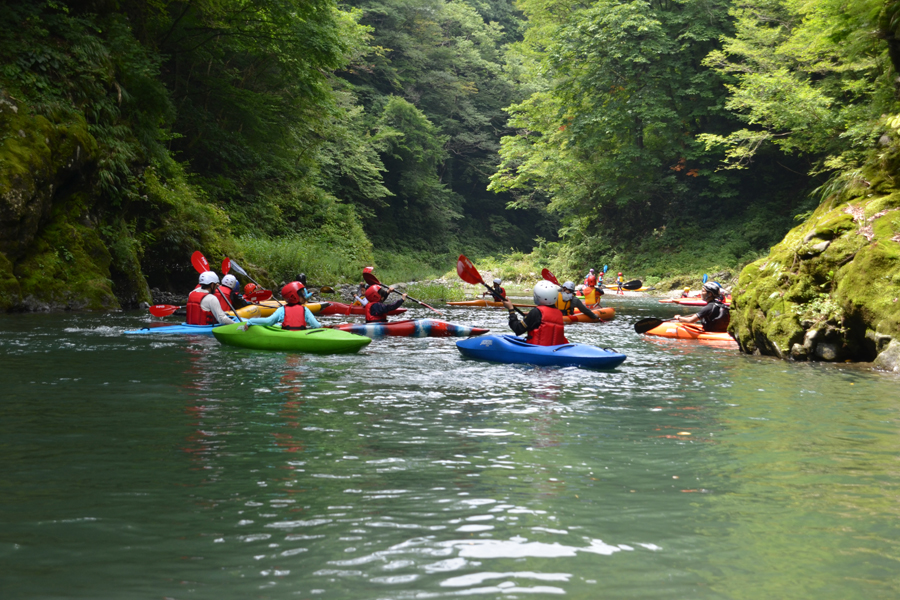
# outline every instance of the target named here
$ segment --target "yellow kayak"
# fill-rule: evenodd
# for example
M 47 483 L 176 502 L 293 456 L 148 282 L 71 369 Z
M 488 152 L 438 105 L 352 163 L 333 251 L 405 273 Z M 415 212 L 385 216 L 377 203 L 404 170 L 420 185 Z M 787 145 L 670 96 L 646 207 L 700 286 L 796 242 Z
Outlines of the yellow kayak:
M 284 301 L 269 300 L 257 304 L 253 304 L 237 309 L 236 313 L 241 319 L 258 318 L 264 318 L 269 316 L 275 312 L 278 308 L 284 304 Z M 307 303 L 306 306 L 313 314 L 317 314 L 330 303 Z M 230 316 L 234 316 L 234 312 L 230 311 L 226 313 Z

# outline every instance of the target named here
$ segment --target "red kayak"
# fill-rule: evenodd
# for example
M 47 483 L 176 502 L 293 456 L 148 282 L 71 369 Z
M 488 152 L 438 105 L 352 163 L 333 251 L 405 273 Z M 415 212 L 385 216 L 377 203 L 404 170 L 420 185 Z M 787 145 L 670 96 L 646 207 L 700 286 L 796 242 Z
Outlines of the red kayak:
M 336 325 L 335 328 L 352 333 L 369 337 L 395 336 L 414 337 L 467 337 L 481 335 L 488 332 L 488 329 L 455 324 L 433 319 L 419 319 L 388 322 L 378 322 L 362 324 L 344 324 Z
M 318 313 L 320 316 L 325 315 L 365 315 L 365 307 L 358 305 L 352 305 L 336 302 L 332 302 L 328 307 L 324 308 Z M 406 312 L 407 308 L 399 308 L 387 313 L 387 315 L 397 315 Z

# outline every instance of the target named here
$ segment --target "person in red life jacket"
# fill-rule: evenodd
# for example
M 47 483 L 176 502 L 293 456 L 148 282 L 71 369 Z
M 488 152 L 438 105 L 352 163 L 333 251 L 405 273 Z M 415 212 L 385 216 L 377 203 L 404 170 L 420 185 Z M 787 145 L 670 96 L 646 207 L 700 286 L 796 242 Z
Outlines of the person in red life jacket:
M 685 289 L 684 287 L 682 294 L 681 293 L 681 298 L 686 298 L 690 297 L 690 289 L 691 288 L 687 287 Z
M 595 274 L 595 271 L 592 267 L 589 271 L 589 274 L 585 277 L 584 282 L 584 286 L 589 287 L 596 287 L 598 282 L 597 278 Z
M 496 301 L 502 301 L 507 299 L 505 288 L 501 287 L 502 282 L 502 278 L 495 278 L 493 281 L 493 287 L 491 288 L 491 292 L 486 291 L 482 293 L 482 297 L 486 296 L 490 296 Z
M 368 302 L 365 306 L 365 322 L 386 322 L 388 313 L 400 307 L 400 306 L 407 297 L 405 293 L 401 293 L 401 299 L 388 305 L 385 301 L 394 288 L 373 284 L 366 289 L 365 298 Z
M 306 302 L 305 287 L 302 283 L 295 281 L 287 284 L 282 288 L 281 295 L 287 304 L 281 306 L 269 317 L 252 318 L 245 321 L 248 327 L 254 325 L 274 325 L 280 322 L 283 330 L 302 330 L 319 328 L 323 327 L 312 314 L 310 310 L 305 306 Z
M 564 334 L 564 324 L 562 318 L 562 313 L 556 306 L 560 288 L 548 281 L 540 281 L 533 287 L 533 297 L 536 305 L 525 317 L 524 322 L 517 317 L 512 304 L 509 300 L 504 300 L 503 304 L 509 311 L 509 326 L 517 335 L 526 334 L 526 341 L 532 344 L 544 346 L 551 346 L 569 343 Z
M 240 285 L 237 279 L 234 275 L 229 274 L 222 277 L 222 285 L 216 292 L 227 296 L 232 306 L 235 310 L 248 305 L 241 292 Z M 229 308 L 223 308 L 223 310 L 232 310 Z
M 199 286 L 189 294 L 186 308 L 187 312 L 186 323 L 192 325 L 204 325 L 231 324 L 235 322 L 227 316 L 222 308 L 219 297 L 214 295 L 216 290 L 219 286 L 218 276 L 213 271 L 207 271 L 200 274 L 199 279 Z
M 575 296 L 575 286 L 573 281 L 566 281 L 563 285 L 557 299 L 556 306 L 561 312 L 563 316 L 572 316 L 577 308 L 582 313 L 587 315 L 594 321 L 600 321 L 601 319 L 595 313 L 585 306 L 583 302 Z M 598 290 L 602 296 L 602 290 Z
M 730 315 L 729 308 L 722 302 L 720 285 L 714 282 L 707 282 L 703 286 L 701 298 L 708 303 L 694 315 L 686 316 L 677 315 L 674 320 L 679 322 L 688 323 L 700 322 L 704 330 L 710 332 L 726 332 L 730 323 Z

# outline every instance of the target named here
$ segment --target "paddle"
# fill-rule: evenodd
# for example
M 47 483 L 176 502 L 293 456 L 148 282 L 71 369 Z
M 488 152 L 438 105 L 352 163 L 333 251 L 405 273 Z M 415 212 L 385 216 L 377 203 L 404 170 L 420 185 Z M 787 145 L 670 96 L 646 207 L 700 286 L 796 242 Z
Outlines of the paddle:
M 231 268 L 232 268 L 238 273 L 242 275 L 247 278 L 258 286 L 263 287 L 259 283 L 250 276 L 236 261 L 230 260 L 229 264 Z
M 639 289 L 642 285 L 641 280 L 632 280 L 622 284 L 622 288 L 626 290 L 634 290 Z
M 149 311 L 151 315 L 158 317 L 164 317 L 172 315 L 176 311 L 184 307 L 170 305 L 166 305 L 163 304 L 159 305 L 154 305 L 149 307 Z
M 557 279 L 548 269 L 544 268 L 541 272 L 542 278 L 556 285 L 561 286 Z
M 273 295 L 270 290 L 259 290 L 252 292 L 245 297 L 253 303 L 258 303 L 267 300 L 271 299 Z
M 708 274 L 704 273 L 703 277 L 702 278 L 702 282 L 703 284 L 707 283 L 708 279 Z
M 230 270 L 231 266 L 231 262 L 229 257 L 225 257 L 222 262 L 222 263 L 221 267 L 223 276 L 228 274 Z
M 666 320 L 651 317 L 645 318 L 638 321 L 634 324 L 635 333 L 642 334 L 655 328 L 665 322 L 672 321 L 672 319 L 666 319 Z
M 372 285 L 382 285 L 378 279 L 370 272 L 363 272 L 363 278 L 367 284 Z M 443 316 L 443 313 L 434 308 L 427 304 L 418 300 L 408 295 L 407 296 L 408 299 L 424 307 L 429 309 L 438 314 Z M 399 293 L 395 290 L 391 291 Z
M 471 261 L 464 255 L 460 255 L 457 264 L 457 272 L 460 278 L 467 283 L 474 285 L 480 284 L 484 286 L 493 297 L 498 301 L 503 301 L 499 294 L 484 282 L 480 274 Z M 522 311 L 515 307 L 514 310 L 524 317 L 525 315 Z
M 207 260 L 203 254 L 198 250 L 193 253 L 191 257 L 191 262 L 197 272 L 201 273 L 212 270 Z

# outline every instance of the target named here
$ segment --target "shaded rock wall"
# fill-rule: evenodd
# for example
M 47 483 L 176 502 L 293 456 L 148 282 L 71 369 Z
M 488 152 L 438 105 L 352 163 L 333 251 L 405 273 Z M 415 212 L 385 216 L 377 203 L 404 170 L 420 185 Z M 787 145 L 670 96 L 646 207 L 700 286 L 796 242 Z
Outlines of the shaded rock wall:
M 99 220 L 93 215 L 96 199 L 90 184 L 98 156 L 98 146 L 85 121 L 77 116 L 62 122 L 54 122 L 43 116 L 30 114 L 27 107 L 6 96 L 0 95 L 0 310 L 107 309 L 120 307 L 110 272 L 112 257 L 100 231 Z M 149 291 L 142 277 L 132 288 L 145 291 L 130 294 L 136 299 L 149 300 Z
M 795 360 L 854 361 L 872 361 L 895 339 L 900 339 L 900 192 L 893 188 L 890 178 L 865 177 L 861 174 L 841 200 L 836 196 L 819 207 L 807 221 L 792 230 L 766 257 L 745 267 L 735 288 L 731 330 L 744 352 L 767 354 Z

